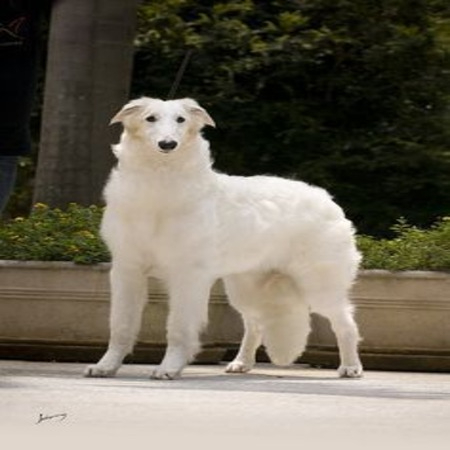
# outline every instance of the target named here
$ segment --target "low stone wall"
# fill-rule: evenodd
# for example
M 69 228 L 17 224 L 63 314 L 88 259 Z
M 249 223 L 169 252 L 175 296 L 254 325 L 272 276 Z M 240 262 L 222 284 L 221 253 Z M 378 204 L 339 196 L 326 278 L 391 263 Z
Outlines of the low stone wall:
M 0 265 L 0 357 L 4 358 L 85 361 L 95 360 L 104 350 L 108 339 L 109 294 L 108 277 L 109 265 L 81 266 L 68 263 L 50 263 L 3 261 Z M 356 308 L 356 316 L 363 339 L 360 347 L 364 364 L 368 368 L 407 370 L 427 370 L 450 371 L 450 274 L 431 272 L 412 272 L 392 273 L 384 271 L 362 271 L 353 289 L 352 298 Z M 231 357 L 238 346 L 242 335 L 241 317 L 227 304 L 222 285 L 219 281 L 211 292 L 208 328 L 202 336 L 206 351 L 199 358 L 205 362 Z M 165 293 L 158 280 L 150 279 L 148 304 L 143 317 L 143 324 L 133 360 L 139 362 L 158 362 L 165 344 L 165 321 L 167 313 L 167 302 Z M 327 320 L 313 315 L 313 326 L 308 349 L 300 361 L 320 365 L 337 365 L 337 355 L 335 339 Z M 264 361 L 265 355 L 261 351 L 260 358 Z

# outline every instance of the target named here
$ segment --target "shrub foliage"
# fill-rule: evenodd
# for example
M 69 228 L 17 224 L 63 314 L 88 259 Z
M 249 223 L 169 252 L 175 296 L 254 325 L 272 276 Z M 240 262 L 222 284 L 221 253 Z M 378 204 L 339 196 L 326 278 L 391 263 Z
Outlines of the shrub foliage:
M 436 223 L 430 229 L 421 229 L 407 224 L 403 219 L 391 228 L 396 235 L 391 239 L 378 239 L 367 236 L 358 236 L 358 246 L 363 255 L 363 268 L 368 269 L 405 270 L 429 270 L 446 271 L 450 270 L 450 216 Z
M 18 217 L 11 221 L 0 226 L 0 259 L 19 260 L 64 261 L 71 261 L 81 264 L 91 264 L 109 260 L 109 255 L 98 233 L 99 225 L 102 212 L 102 208 L 95 206 L 87 208 L 72 204 L 66 210 L 52 209 L 43 204 L 36 204 L 28 217 Z

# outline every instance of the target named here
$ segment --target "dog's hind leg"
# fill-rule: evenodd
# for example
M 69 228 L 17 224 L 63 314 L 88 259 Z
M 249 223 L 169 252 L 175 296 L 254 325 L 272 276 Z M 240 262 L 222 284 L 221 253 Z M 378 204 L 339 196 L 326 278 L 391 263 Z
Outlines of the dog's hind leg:
M 340 301 L 341 307 L 319 306 L 313 307 L 314 311 L 328 319 L 336 336 L 340 357 L 340 365 L 338 369 L 339 376 L 343 378 L 357 378 L 362 376 L 363 369 L 358 354 L 358 343 L 360 339 L 358 329 L 355 321 L 353 317 L 353 309 L 348 300 Z
M 207 278 L 200 273 L 188 272 L 181 267 L 176 275 L 169 278 L 168 286 L 169 296 L 169 313 L 167 323 L 167 349 L 162 362 L 153 372 L 152 377 L 156 379 L 173 379 L 179 377 L 183 369 L 195 356 L 200 348 L 199 334 L 207 323 L 209 294 L 214 280 Z
M 305 297 L 310 306 L 312 311 L 317 313 L 328 319 L 336 336 L 340 357 L 340 365 L 338 369 L 338 373 L 340 377 L 354 378 L 361 377 L 363 370 L 358 353 L 358 345 L 360 338 L 358 328 L 353 316 L 353 308 L 347 295 L 351 285 L 351 280 L 349 276 L 345 276 L 346 272 L 340 267 L 323 265 L 316 273 L 307 274 L 301 282 L 304 290 Z
M 262 336 L 260 327 L 256 321 L 249 318 L 243 317 L 244 327 L 244 336 L 239 349 L 238 353 L 231 363 L 229 363 L 226 368 L 226 372 L 231 373 L 244 373 L 250 371 L 253 367 L 255 363 L 255 355 L 258 348 L 262 342 Z
M 97 364 L 88 366 L 85 371 L 85 376 L 90 377 L 107 377 L 114 376 L 121 365 L 125 356 L 131 352 L 140 329 L 142 314 L 147 298 L 147 277 L 145 274 L 135 270 L 129 270 L 113 266 L 110 274 L 111 292 L 110 333 L 110 339 L 107 351 Z
M 258 320 L 254 313 L 254 309 L 258 302 L 260 293 L 257 284 L 258 281 L 254 275 L 243 274 L 225 277 L 223 280 L 227 296 L 231 304 L 242 316 L 244 328 L 244 335 L 237 356 L 226 366 L 226 372 L 231 373 L 245 373 L 252 369 L 255 363 L 255 358 L 256 352 L 262 341 L 262 337 L 261 328 Z

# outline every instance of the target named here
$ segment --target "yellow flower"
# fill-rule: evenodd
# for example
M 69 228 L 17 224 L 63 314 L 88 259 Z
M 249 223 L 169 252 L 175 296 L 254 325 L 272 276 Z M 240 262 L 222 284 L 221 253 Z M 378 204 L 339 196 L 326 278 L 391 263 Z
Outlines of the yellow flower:
M 48 205 L 47 205 L 43 203 L 36 203 L 34 206 L 35 209 L 39 209 L 43 210 L 48 209 Z
M 86 238 L 91 239 L 95 237 L 90 231 L 86 230 L 83 230 L 78 232 L 78 234 L 82 237 Z

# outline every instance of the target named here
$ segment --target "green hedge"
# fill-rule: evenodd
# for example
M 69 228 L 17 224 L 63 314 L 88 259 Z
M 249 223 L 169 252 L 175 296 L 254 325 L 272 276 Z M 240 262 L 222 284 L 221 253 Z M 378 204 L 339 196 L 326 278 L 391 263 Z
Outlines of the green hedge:
M 404 220 L 400 220 L 392 229 L 395 234 L 393 239 L 377 239 L 367 236 L 358 236 L 358 244 L 360 249 L 364 256 L 363 267 L 367 269 L 408 270 L 430 270 L 443 271 L 450 270 L 450 217 L 445 217 L 426 230 L 408 225 Z
M 0 259 L 16 260 L 70 261 L 80 264 L 93 264 L 110 260 L 109 254 L 98 233 L 103 208 L 97 206 L 83 207 L 73 204 L 66 210 L 52 209 L 42 204 L 36 204 L 29 217 L 19 217 L 0 225 Z M 427 230 L 408 225 L 403 219 L 391 228 L 395 236 L 391 239 L 378 239 L 368 236 L 358 236 L 358 245 L 363 254 L 363 269 L 409 270 L 434 270 L 445 271 L 450 270 L 450 217 L 446 217 Z
M 28 217 L 18 217 L 0 226 L 0 259 L 13 260 L 56 261 L 71 261 L 81 264 L 92 264 L 109 260 L 109 254 L 98 233 L 99 225 L 103 208 L 95 206 L 86 208 L 72 203 L 65 211 L 58 209 L 52 209 L 43 204 L 36 204 Z

